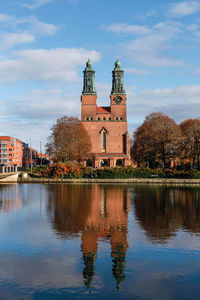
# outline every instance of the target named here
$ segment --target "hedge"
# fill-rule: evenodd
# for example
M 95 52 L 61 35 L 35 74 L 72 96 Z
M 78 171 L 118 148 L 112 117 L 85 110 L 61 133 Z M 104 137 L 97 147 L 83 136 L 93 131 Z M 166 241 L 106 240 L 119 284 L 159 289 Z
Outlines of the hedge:
M 180 171 L 169 169 L 162 170 L 162 169 L 137 168 L 135 168 L 132 166 L 128 166 L 123 168 L 121 167 L 114 167 L 110 168 L 108 167 L 100 168 L 96 169 L 87 167 L 81 167 L 78 163 L 69 162 L 67 163 L 58 163 L 47 166 L 36 167 L 33 171 L 37 176 L 49 178 L 101 178 L 103 179 L 108 178 L 112 179 L 117 178 L 115 179 L 126 178 L 165 178 L 196 179 L 200 178 L 200 171 L 194 170 L 194 169 L 187 171 Z

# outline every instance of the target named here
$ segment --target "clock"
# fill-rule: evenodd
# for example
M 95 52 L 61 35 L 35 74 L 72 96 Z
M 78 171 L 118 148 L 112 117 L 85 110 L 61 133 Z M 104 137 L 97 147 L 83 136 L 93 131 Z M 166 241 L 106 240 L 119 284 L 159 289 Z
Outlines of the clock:
M 120 104 L 122 102 L 122 98 L 120 96 L 116 96 L 114 99 L 114 100 L 116 104 Z

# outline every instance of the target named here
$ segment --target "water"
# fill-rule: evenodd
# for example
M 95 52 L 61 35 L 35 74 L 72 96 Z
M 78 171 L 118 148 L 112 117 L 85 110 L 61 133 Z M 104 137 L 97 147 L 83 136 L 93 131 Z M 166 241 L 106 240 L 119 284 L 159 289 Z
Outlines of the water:
M 52 185 L 42 184 L 0 185 L 0 299 L 103 299 L 107 298 L 118 299 L 160 299 L 164 300 L 183 299 L 200 299 L 200 189 L 196 187 L 165 187 L 149 185 L 81 185 L 59 184 Z

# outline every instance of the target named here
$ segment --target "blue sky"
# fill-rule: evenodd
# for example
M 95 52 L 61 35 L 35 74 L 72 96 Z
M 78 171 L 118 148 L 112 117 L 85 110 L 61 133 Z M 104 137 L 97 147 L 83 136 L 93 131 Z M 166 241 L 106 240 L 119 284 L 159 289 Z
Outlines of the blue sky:
M 8 135 L 16 137 L 26 142 L 32 141 L 33 146 L 38 149 L 41 140 L 44 148 L 51 127 L 60 116 L 67 115 L 72 115 L 80 117 L 80 96 L 82 89 L 82 74 L 87 58 L 91 58 L 96 74 L 96 88 L 98 96 L 98 105 L 109 105 L 109 99 L 111 88 L 111 74 L 115 60 L 118 56 L 125 71 L 125 85 L 127 96 L 129 130 L 131 134 L 143 121 L 146 115 L 152 112 L 162 112 L 167 114 L 179 123 L 184 119 L 200 117 L 199 111 L 200 105 L 200 1 L 117 0 L 10 0 L 1 2 L 0 16 L 0 135 Z

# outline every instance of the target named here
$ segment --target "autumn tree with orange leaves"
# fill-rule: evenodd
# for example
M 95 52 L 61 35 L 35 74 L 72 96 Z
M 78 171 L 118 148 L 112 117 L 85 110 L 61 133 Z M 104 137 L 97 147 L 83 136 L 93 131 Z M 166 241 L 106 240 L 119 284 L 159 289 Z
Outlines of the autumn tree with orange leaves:
M 133 146 L 131 150 L 132 159 L 140 166 L 142 165 L 147 167 L 154 168 L 159 167 L 166 168 L 169 164 L 170 160 L 174 160 L 178 158 L 180 154 L 180 146 L 182 139 L 181 131 L 179 127 L 174 120 L 165 115 L 161 113 L 152 113 L 146 117 L 144 123 L 135 131 L 134 136 L 134 142 Z
M 52 157 L 57 161 L 65 162 L 70 161 L 82 162 L 90 157 L 91 143 L 90 138 L 87 131 L 79 119 L 74 117 L 69 117 L 65 116 L 58 119 L 51 129 L 52 133 L 48 138 L 48 142 L 46 145 L 48 155 Z
M 184 138 L 183 140 L 182 153 L 181 158 L 186 161 L 189 161 L 190 168 L 194 168 L 200 170 L 200 119 L 188 119 L 184 121 L 179 125 L 183 134 Z

